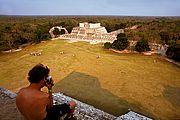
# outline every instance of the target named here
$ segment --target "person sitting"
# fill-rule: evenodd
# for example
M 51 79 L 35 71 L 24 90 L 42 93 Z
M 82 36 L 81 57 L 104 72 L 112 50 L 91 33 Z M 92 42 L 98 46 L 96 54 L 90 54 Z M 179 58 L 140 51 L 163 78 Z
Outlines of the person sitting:
M 59 105 L 53 105 L 52 90 L 53 82 L 52 77 L 49 76 L 50 69 L 42 64 L 38 64 L 31 69 L 28 74 L 28 79 L 30 83 L 30 85 L 26 87 L 19 89 L 21 90 L 17 93 L 16 102 L 17 107 L 21 114 L 28 120 L 57 120 L 61 117 L 65 115 L 67 115 L 67 117 L 72 116 L 75 109 L 76 103 L 73 101 Z M 48 89 L 48 93 L 41 91 L 41 87 L 42 89 L 45 85 Z

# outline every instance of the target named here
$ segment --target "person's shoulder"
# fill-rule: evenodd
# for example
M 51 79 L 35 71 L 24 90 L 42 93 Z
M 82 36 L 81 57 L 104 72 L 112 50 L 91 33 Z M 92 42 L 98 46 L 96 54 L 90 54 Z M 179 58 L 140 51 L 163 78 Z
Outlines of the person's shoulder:
M 26 90 L 26 88 L 21 88 L 17 93 L 16 100 L 17 104 L 19 100 L 20 101 L 25 97 L 27 93 L 25 92 Z
M 45 98 L 49 98 L 49 94 L 45 92 L 41 91 L 40 91 L 39 95 L 40 93 L 40 97 Z
M 18 91 L 17 95 L 24 93 L 24 90 L 25 92 L 27 88 L 22 88 Z

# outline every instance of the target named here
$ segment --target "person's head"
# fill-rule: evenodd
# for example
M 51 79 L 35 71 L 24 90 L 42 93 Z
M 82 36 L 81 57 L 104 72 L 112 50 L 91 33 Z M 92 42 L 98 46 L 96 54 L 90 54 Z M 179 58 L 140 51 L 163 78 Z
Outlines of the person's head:
M 38 83 L 42 80 L 43 80 L 48 76 L 50 71 L 48 67 L 43 65 L 44 64 L 38 64 L 32 68 L 29 72 L 28 75 L 28 79 L 30 83 Z

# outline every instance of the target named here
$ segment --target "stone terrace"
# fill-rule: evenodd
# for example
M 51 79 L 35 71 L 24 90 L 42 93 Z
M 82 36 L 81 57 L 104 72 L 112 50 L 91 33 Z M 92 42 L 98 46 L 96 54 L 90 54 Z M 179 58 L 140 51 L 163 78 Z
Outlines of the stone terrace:
M 59 104 L 73 100 L 77 103 L 77 105 L 75 109 L 74 116 L 76 120 L 153 120 L 151 119 L 139 114 L 132 111 L 129 111 L 127 114 L 119 116 L 119 117 L 114 116 L 101 110 L 97 109 L 90 105 L 88 105 L 79 101 L 64 95 L 61 93 L 54 93 L 53 96 L 54 100 L 54 104 Z M 1 87 L 0 88 L 0 106 L 1 104 L 0 119 L 3 120 L 7 120 L 11 119 L 16 120 L 24 120 L 24 119 L 20 114 L 17 109 L 15 104 L 15 100 L 16 94 L 8 90 Z

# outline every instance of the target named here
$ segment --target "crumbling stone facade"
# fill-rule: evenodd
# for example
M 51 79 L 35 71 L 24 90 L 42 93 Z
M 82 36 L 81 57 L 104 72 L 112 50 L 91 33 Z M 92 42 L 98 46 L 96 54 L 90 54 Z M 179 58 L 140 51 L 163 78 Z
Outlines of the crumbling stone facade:
M 70 34 L 64 34 L 59 36 L 58 38 L 62 39 L 66 39 L 78 41 L 87 41 L 92 43 L 107 42 L 111 42 L 111 43 L 115 40 L 117 39 L 117 35 L 120 33 L 124 33 L 124 31 L 125 30 L 121 29 L 108 33 L 105 27 L 101 26 L 101 24 L 99 23 L 89 23 L 85 22 L 83 23 L 79 23 L 79 26 L 78 27 L 74 27 L 71 32 Z

